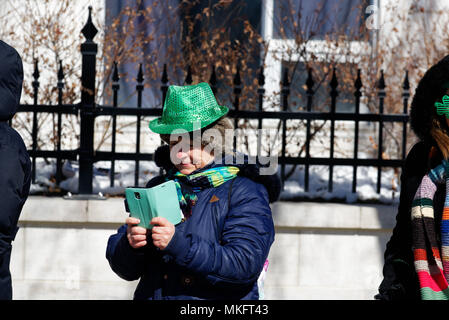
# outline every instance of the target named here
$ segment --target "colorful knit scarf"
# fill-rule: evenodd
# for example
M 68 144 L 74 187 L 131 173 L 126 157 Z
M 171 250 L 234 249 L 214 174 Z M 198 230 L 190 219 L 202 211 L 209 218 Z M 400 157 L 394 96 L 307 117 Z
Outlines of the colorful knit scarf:
M 430 173 L 424 176 L 414 198 L 411 211 L 412 215 L 413 248 L 415 268 L 419 278 L 421 298 L 424 300 L 449 300 L 449 290 L 448 286 L 449 276 L 449 163 L 443 159 L 443 163 L 430 171 Z M 440 230 L 441 236 L 441 255 L 435 228 L 433 199 L 437 188 L 437 184 L 445 183 L 446 189 L 446 194 Z
M 197 200 L 197 196 L 196 193 L 208 188 L 214 188 L 219 186 L 227 181 L 236 177 L 239 171 L 239 167 L 229 166 L 217 167 L 206 169 L 208 166 L 203 170 L 194 172 L 194 173 L 187 175 L 182 174 L 176 170 L 169 171 L 165 180 L 174 180 L 177 188 L 180 206 L 186 220 L 192 215 L 192 208 L 195 204 Z

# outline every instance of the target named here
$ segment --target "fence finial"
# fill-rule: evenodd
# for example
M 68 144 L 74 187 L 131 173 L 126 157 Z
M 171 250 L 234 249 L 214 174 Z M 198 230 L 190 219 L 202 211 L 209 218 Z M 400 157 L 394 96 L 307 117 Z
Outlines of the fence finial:
M 40 73 L 38 67 L 38 59 L 35 59 L 34 68 L 33 76 L 34 80 L 34 81 L 38 81 L 39 77 L 40 77 Z
M 313 90 L 314 82 L 312 72 L 312 68 L 308 68 L 308 77 L 306 81 L 307 91 L 307 93 L 312 94 L 313 94 Z
M 217 81 L 216 76 L 215 65 L 212 66 L 212 72 L 209 81 L 211 88 L 215 96 L 217 93 L 217 86 L 216 88 Z
M 241 84 L 240 70 L 240 66 L 238 64 L 237 67 L 236 73 L 233 79 L 233 84 L 236 88 L 236 86 L 240 86 Z
M 185 79 L 185 83 L 189 85 L 193 82 L 191 69 L 190 65 L 188 66 L 187 75 Z
M 378 89 L 383 90 L 384 90 L 386 86 L 385 84 L 384 75 L 384 71 L 382 68 L 381 72 L 381 76 L 378 82 Z
M 359 93 L 363 85 L 361 79 L 361 71 L 359 68 L 357 71 L 357 77 L 355 81 L 354 85 L 356 89 L 356 92 Z
M 336 111 L 336 99 L 338 96 L 337 85 L 338 87 L 338 81 L 336 75 L 336 69 L 334 66 L 332 77 L 330 83 L 331 90 L 330 94 L 331 98 L 331 111 L 332 113 Z M 334 129 L 334 123 L 332 119 L 331 126 L 331 154 L 333 153 L 333 149 Z M 329 191 L 332 191 L 332 181 L 330 178 L 329 185 Z M 332 167 L 330 167 L 330 174 L 332 174 Z
M 114 61 L 114 67 L 112 79 L 115 83 L 119 81 L 120 79 L 118 72 L 118 66 L 116 61 Z
M 410 88 L 408 74 L 408 70 L 406 70 L 405 78 L 403 84 L 403 89 L 406 91 L 408 91 Z
M 93 24 L 91 16 L 92 12 L 92 6 L 90 6 L 88 7 L 89 11 L 89 14 L 88 19 L 86 23 L 81 32 L 83 32 L 82 33 L 88 42 L 91 42 L 95 36 L 98 32 L 98 31 L 94 24 Z
M 163 70 L 161 81 L 164 84 L 166 84 L 168 81 L 167 69 L 167 65 L 165 64 L 164 63 Z
M 62 60 L 59 60 L 59 64 L 58 77 L 58 81 L 61 82 L 62 82 L 62 81 L 64 78 L 64 76 L 62 64 Z
M 259 87 L 263 87 L 265 84 L 264 68 L 263 64 L 260 68 L 259 73 L 258 79 L 258 83 Z
M 283 73 L 282 84 L 283 87 L 288 87 L 290 85 L 288 72 L 289 72 L 288 68 L 285 68 Z
M 142 83 L 144 81 L 143 72 L 143 67 L 141 62 L 139 65 L 139 69 L 137 77 L 137 82 Z
M 215 86 L 217 82 L 216 76 L 215 65 L 212 66 L 212 71 L 209 81 L 211 85 L 211 86 Z
M 333 73 L 330 84 L 331 88 L 336 91 L 336 89 L 338 85 L 338 81 L 336 75 L 336 70 L 334 67 L 333 72 Z

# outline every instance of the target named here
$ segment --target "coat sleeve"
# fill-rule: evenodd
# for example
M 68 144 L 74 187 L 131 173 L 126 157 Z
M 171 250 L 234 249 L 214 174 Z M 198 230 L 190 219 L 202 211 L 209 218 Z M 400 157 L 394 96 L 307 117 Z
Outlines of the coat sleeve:
M 261 185 L 245 179 L 245 183 L 234 184 L 231 197 L 231 206 L 224 222 L 221 241 L 208 241 L 193 233 L 184 231 L 183 224 L 177 226 L 174 236 L 165 250 L 174 257 L 176 263 L 196 273 L 204 275 L 211 284 L 230 283 L 241 285 L 250 284 L 257 280 L 269 252 L 270 247 L 274 239 L 274 227 L 266 189 Z
M 410 210 L 412 201 L 421 181 L 423 176 L 426 174 L 428 150 L 423 143 L 418 143 L 412 148 L 407 157 L 401 176 L 401 185 L 400 200 L 396 220 L 396 224 L 393 230 L 392 235 L 386 246 L 384 254 L 383 280 L 379 287 L 379 294 L 375 296 L 376 299 L 385 300 L 410 299 L 420 299 L 417 295 L 419 291 L 417 286 L 418 282 L 414 266 L 414 259 L 412 249 L 412 228 Z
M 130 281 L 136 280 L 140 278 L 144 272 L 146 262 L 156 258 L 156 249 L 150 240 L 145 247 L 136 249 L 132 248 L 129 243 L 126 235 L 127 225 L 125 224 L 118 229 L 116 234 L 109 236 L 106 252 L 106 257 L 112 270 L 123 279 Z M 161 176 L 157 176 L 146 183 L 146 188 L 149 188 L 164 182 L 164 178 Z
M 23 206 L 28 196 L 30 185 L 30 160 L 22 141 L 21 140 L 15 141 L 16 138 L 15 133 L 10 133 L 0 139 L 0 188 L 2 203 L 2 208 L 0 211 L 0 239 L 10 243 L 14 238 L 17 231 L 17 223 Z
M 118 230 L 116 234 L 110 236 L 108 242 L 106 252 L 106 256 L 111 268 L 117 275 L 126 280 L 130 281 L 139 279 L 142 273 L 142 269 L 144 258 L 144 251 L 140 249 L 135 249 L 130 246 L 127 240 L 126 233 L 127 225 L 123 225 Z
M 156 248 L 150 243 L 141 248 L 135 249 L 129 243 L 126 235 L 127 225 L 125 224 L 119 228 L 116 234 L 110 236 L 108 240 L 106 252 L 106 257 L 112 270 L 119 276 L 124 279 L 130 281 L 136 280 L 140 278 L 144 272 L 146 263 L 152 259 L 156 258 Z

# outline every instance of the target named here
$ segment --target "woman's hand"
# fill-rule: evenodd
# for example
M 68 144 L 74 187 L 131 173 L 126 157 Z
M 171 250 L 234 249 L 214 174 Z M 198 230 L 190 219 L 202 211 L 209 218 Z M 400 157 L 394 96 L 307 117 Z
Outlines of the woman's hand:
M 164 250 L 167 246 L 171 240 L 175 232 L 175 226 L 171 223 L 165 218 L 161 217 L 154 217 L 149 223 L 155 226 L 152 229 L 152 237 L 153 243 L 158 249 Z
M 125 221 L 128 226 L 127 227 L 127 235 L 128 241 L 131 246 L 132 247 L 136 249 L 145 246 L 147 243 L 147 229 L 137 226 L 140 222 L 141 221 L 137 218 L 129 217 Z

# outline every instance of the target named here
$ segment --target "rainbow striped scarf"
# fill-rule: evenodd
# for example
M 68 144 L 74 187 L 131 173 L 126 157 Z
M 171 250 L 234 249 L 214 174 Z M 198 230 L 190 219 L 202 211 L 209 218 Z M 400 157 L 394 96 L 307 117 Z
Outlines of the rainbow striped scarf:
M 449 163 L 443 159 L 443 163 L 432 170 L 428 174 L 424 176 L 414 198 L 411 211 L 412 215 L 412 224 L 414 263 L 420 285 L 421 298 L 424 300 L 449 300 L 449 290 L 448 286 L 449 276 Z M 440 230 L 441 234 L 441 250 L 437 241 L 435 226 L 433 200 L 438 184 L 446 184 L 446 195 Z

